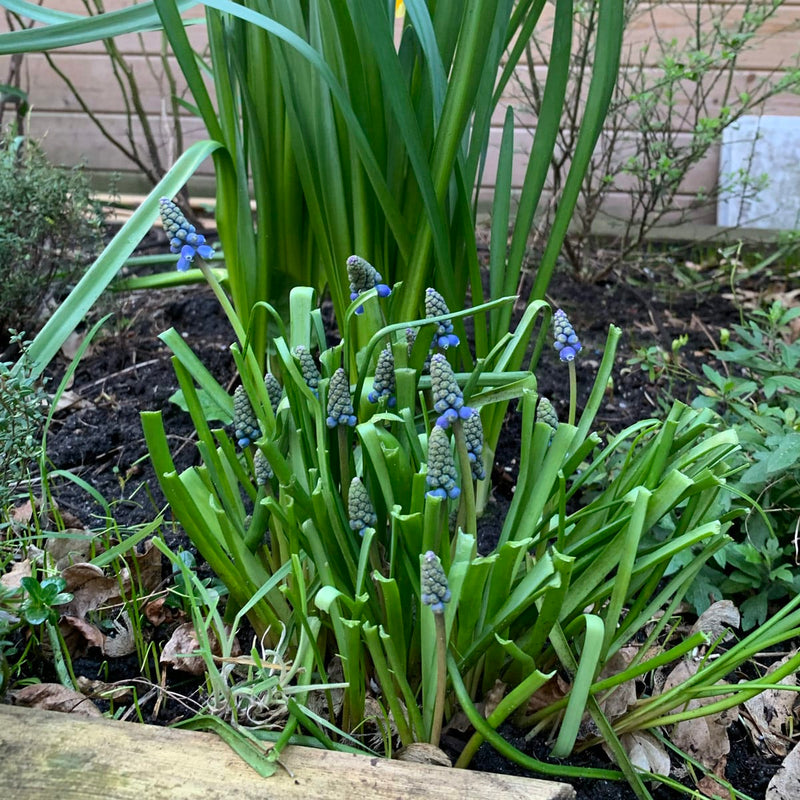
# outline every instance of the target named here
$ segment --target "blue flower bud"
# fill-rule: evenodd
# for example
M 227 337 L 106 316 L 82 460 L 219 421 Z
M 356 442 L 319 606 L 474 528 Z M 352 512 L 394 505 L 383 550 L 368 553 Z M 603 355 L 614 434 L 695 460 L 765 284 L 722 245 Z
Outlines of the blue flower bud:
M 314 361 L 313 357 L 306 347 L 302 345 L 299 345 L 292 350 L 295 359 L 298 361 L 303 379 L 316 398 L 318 395 L 318 387 L 321 376 Z
M 581 344 L 564 310 L 558 309 L 553 316 L 554 334 L 555 339 L 554 344 L 554 348 L 559 352 L 559 356 L 562 361 L 567 362 L 573 361 L 582 348 Z
M 233 424 L 235 437 L 239 446 L 246 447 L 261 436 L 261 431 L 244 387 L 240 385 L 234 390 L 234 415 Z
M 352 480 L 349 488 L 348 501 L 348 513 L 349 525 L 352 530 L 357 531 L 362 535 L 365 528 L 374 528 L 377 523 L 377 516 L 366 489 L 360 478 L 356 476 Z
M 276 378 L 272 373 L 267 372 L 265 376 L 265 384 L 273 414 L 277 413 L 278 407 L 283 395 L 283 390 L 280 384 Z
M 486 474 L 482 458 L 483 445 L 484 441 L 481 418 L 478 410 L 473 410 L 473 413 L 463 423 L 463 429 L 466 443 L 466 447 L 471 469 L 472 475 L 475 480 L 485 480 Z
M 547 425 L 552 429 L 551 438 L 557 429 L 559 424 L 558 416 L 552 404 L 547 397 L 541 396 L 536 407 L 536 421 L 541 422 Z
M 459 419 L 466 420 L 472 413 L 472 409 L 464 404 L 463 394 L 455 378 L 452 368 L 443 354 L 437 353 L 432 356 L 430 364 L 431 385 L 433 397 L 433 408 L 440 415 L 436 421 L 436 425 L 445 428 L 449 427 L 451 423 Z
M 426 482 L 429 487 L 428 496 L 455 499 L 460 495 L 460 489 L 457 484 L 457 474 L 449 439 L 445 429 L 435 424 L 430 434 L 428 441 L 428 457 Z
M 373 383 L 373 389 L 368 395 L 368 400 L 373 403 L 377 403 L 381 397 L 388 397 L 388 406 L 393 407 L 396 403 L 396 398 L 394 397 L 395 389 L 394 359 L 391 346 L 387 345 L 380 353 L 377 360 Z
M 213 255 L 213 249 L 205 243 L 205 237 L 201 234 L 196 233 L 195 227 L 189 224 L 177 205 L 168 198 L 160 198 L 160 213 L 164 229 L 170 239 L 170 249 L 172 253 L 180 254 L 177 264 L 178 271 L 186 271 L 196 255 L 207 260 Z
M 426 318 L 431 318 L 450 314 L 450 310 L 441 294 L 433 288 L 428 288 L 426 291 L 425 302 Z M 454 334 L 454 326 L 448 319 L 442 322 L 439 322 L 432 343 L 442 349 L 447 349 L 451 346 L 457 346 L 460 342 L 459 338 Z
M 360 256 L 352 255 L 347 260 L 347 270 L 350 283 L 350 299 L 355 300 L 363 293 L 375 287 L 379 297 L 388 297 L 391 293 L 390 287 L 382 282 L 382 277 L 372 265 Z M 359 306 L 354 313 L 358 314 L 363 313 L 363 306 Z
M 256 484 L 259 486 L 265 486 L 273 476 L 273 472 L 268 460 L 261 450 L 257 450 L 254 457 L 254 468 L 256 480 Z
M 357 422 L 351 399 L 349 379 L 344 369 L 340 367 L 334 373 L 330 380 L 328 392 L 328 399 L 326 424 L 331 428 L 341 425 L 353 427 Z
M 445 604 L 449 602 L 451 597 L 447 579 L 438 556 L 432 551 L 428 551 L 420 557 L 421 569 L 421 600 L 423 604 L 428 605 L 435 614 L 443 614 Z

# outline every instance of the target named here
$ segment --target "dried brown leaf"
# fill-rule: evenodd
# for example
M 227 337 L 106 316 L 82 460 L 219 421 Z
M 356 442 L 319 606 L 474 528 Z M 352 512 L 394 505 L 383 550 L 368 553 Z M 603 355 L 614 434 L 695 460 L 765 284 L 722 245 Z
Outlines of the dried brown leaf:
M 97 647 L 104 651 L 105 635 L 94 625 L 83 618 L 72 615 L 64 615 L 59 621 L 59 627 L 70 655 L 74 656 L 85 651 L 87 647 Z
M 731 600 L 722 600 L 714 603 L 702 613 L 690 630 L 690 636 L 698 632 L 702 632 L 707 635 L 710 641 L 714 642 L 724 634 L 726 639 L 731 636 L 730 629 L 739 627 L 741 620 L 739 610 Z
M 716 794 L 725 799 L 730 795 L 712 776 L 723 777 L 730 747 L 727 729 L 737 718 L 739 710 L 735 707 L 718 713 L 679 722 L 671 730 L 670 739 L 674 745 L 701 763 L 712 774 L 703 777 L 697 784 L 698 789 L 709 796 Z M 693 660 L 685 660 L 677 664 L 664 683 L 663 693 L 681 684 L 698 671 L 699 663 Z M 715 697 L 691 700 L 686 707 L 688 711 L 716 702 Z
M 0 585 L 9 590 L 14 590 L 20 587 L 22 578 L 31 576 L 31 564 L 30 560 L 26 559 L 14 563 L 9 571 L 0 576 Z
M 155 627 L 180 619 L 185 616 L 181 611 L 172 608 L 166 604 L 166 597 L 162 596 L 146 604 L 144 608 L 144 614 L 147 620 Z
M 123 611 L 117 619 L 113 620 L 114 635 L 106 636 L 104 647 L 104 653 L 115 658 L 128 655 L 136 650 L 136 633 L 127 611 Z
M 795 692 L 790 690 L 768 689 L 744 703 L 747 714 L 742 715 L 742 719 L 755 745 L 766 755 L 770 754 L 783 757 L 788 754 L 790 741 L 786 731 L 791 730 L 797 696 Z M 768 675 L 786 662 L 797 653 L 795 651 L 771 665 L 767 672 Z M 778 685 L 797 686 L 797 678 L 795 674 L 790 674 L 781 680 Z
M 205 673 L 205 666 L 202 656 L 190 654 L 198 652 L 199 646 L 198 638 L 192 623 L 184 623 L 177 627 L 163 649 L 160 659 L 161 663 L 171 666 L 178 670 L 199 676 Z M 219 644 L 216 635 L 210 629 L 209 637 L 212 653 L 217 656 L 221 654 Z M 237 655 L 242 651 L 235 640 L 231 655 Z
M 11 693 L 15 704 L 26 707 L 57 711 L 95 717 L 103 716 L 100 710 L 84 695 L 59 684 L 49 683 L 41 683 L 26 686 Z
M 617 719 L 627 712 L 628 708 L 636 702 L 637 698 L 635 680 L 631 679 L 617 686 L 611 693 L 599 698 L 599 705 L 605 716 L 612 720 Z M 599 679 L 610 677 L 618 674 L 628 668 L 640 649 L 633 646 L 620 648 L 606 664 L 600 674 Z
M 91 551 L 94 535 L 85 528 L 73 528 L 65 529 L 59 537 L 49 537 L 44 548 L 55 567 L 60 571 L 75 563 L 85 562 Z
M 619 739 L 633 765 L 650 773 L 669 776 L 671 764 L 669 755 L 664 745 L 649 733 L 642 731 L 636 731 L 629 734 L 623 734 Z
M 133 696 L 133 688 L 125 682 L 115 683 L 109 683 L 98 680 L 91 680 L 83 676 L 77 676 L 77 685 L 81 692 L 88 697 L 98 698 L 106 700 L 125 701 L 129 699 Z
M 539 710 L 543 709 L 564 698 L 569 690 L 569 685 L 560 675 L 556 675 L 536 691 L 529 700 L 527 708 L 528 713 L 533 713 Z
M 28 500 L 14 508 L 9 515 L 9 521 L 14 525 L 19 525 L 23 526 L 29 524 L 33 517 L 33 507 L 32 502 Z
M 781 766 L 771 780 L 766 791 L 765 800 L 796 800 L 800 795 L 800 745 L 796 745 L 784 760 Z
M 494 712 L 499 704 L 502 700 L 506 692 L 507 686 L 504 682 L 497 680 L 492 688 L 486 694 L 480 706 L 481 712 L 486 719 Z
M 397 759 L 408 762 L 441 766 L 451 767 L 452 763 L 449 757 L 446 753 L 439 748 L 429 743 L 416 742 L 408 745 L 397 753 Z
M 66 568 L 62 571 L 62 576 L 66 582 L 66 590 L 74 595 L 72 601 L 63 607 L 63 614 L 83 618 L 91 611 L 95 611 L 102 606 L 117 604 L 121 602 L 119 581 L 114 577 L 106 576 L 101 568 L 88 563 L 79 563 Z
M 65 390 L 59 397 L 56 403 L 55 411 L 56 413 L 68 410 L 78 410 L 90 407 L 94 404 L 85 399 L 79 394 L 73 390 Z

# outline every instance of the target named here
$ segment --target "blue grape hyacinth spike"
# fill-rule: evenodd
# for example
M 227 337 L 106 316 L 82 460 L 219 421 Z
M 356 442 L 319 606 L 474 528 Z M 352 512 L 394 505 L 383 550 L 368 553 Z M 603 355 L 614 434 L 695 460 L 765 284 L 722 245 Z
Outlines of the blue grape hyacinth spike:
M 426 288 L 425 303 L 426 318 L 432 318 L 451 314 L 450 311 L 443 297 L 439 292 L 432 288 Z M 460 342 L 459 338 L 454 334 L 454 326 L 450 320 L 439 321 L 433 340 L 433 345 L 437 346 L 441 349 L 447 349 L 452 346 L 457 346 Z
M 560 359 L 564 362 L 572 362 L 583 347 L 579 339 L 566 314 L 562 309 L 558 309 L 554 314 L 553 318 L 554 334 L 554 348 L 558 351 Z
M 429 550 L 421 558 L 421 600 L 423 604 L 429 606 L 435 614 L 443 614 L 445 605 L 451 598 L 451 592 L 449 588 L 447 579 L 440 561 L 434 552 Z
M 362 535 L 366 528 L 374 528 L 377 523 L 377 516 L 365 486 L 361 479 L 356 476 L 351 480 L 348 496 L 348 513 L 349 527 Z
M 390 345 L 387 345 L 380 353 L 377 360 L 373 382 L 373 389 L 368 395 L 368 400 L 373 403 L 377 403 L 382 397 L 387 397 L 389 407 L 396 405 L 395 388 L 394 356 Z
M 328 394 L 327 414 L 326 423 L 329 428 L 334 428 L 340 425 L 354 427 L 357 421 L 351 399 L 349 379 L 344 369 L 340 367 L 335 371 L 330 380 Z
M 426 481 L 429 488 L 427 496 L 456 499 L 460 494 L 456 469 L 448 435 L 444 428 L 435 425 L 430 433 L 428 443 L 428 456 Z
M 437 426 L 447 428 L 458 419 L 465 420 L 472 414 L 472 409 L 464 404 L 463 394 L 457 382 L 451 366 L 443 354 L 437 353 L 432 356 L 430 364 L 431 387 L 433 396 L 433 408 L 440 415 L 435 422 Z
M 383 282 L 382 276 L 368 261 L 357 255 L 351 255 L 347 260 L 347 270 L 350 283 L 350 298 L 352 302 L 362 294 L 374 288 L 379 297 L 388 297 L 391 293 L 391 288 Z M 356 307 L 355 314 L 362 314 L 364 310 L 363 305 Z
M 179 272 L 188 270 L 196 255 L 208 260 L 214 253 L 213 248 L 206 244 L 205 236 L 196 232 L 196 228 L 188 222 L 176 204 L 168 198 L 160 198 L 160 213 L 164 229 L 170 240 L 170 252 L 180 255 L 176 266 Z

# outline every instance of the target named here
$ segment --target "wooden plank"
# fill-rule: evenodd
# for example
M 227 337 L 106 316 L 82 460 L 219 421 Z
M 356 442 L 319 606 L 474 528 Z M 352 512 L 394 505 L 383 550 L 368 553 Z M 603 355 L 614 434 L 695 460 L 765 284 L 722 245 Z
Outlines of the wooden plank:
M 423 797 L 427 800 L 453 800 L 466 797 L 495 800 L 571 800 L 576 795 L 569 785 L 525 778 L 435 767 L 291 746 L 280 757 L 289 771 L 280 769 L 269 779 L 260 778 L 217 737 L 207 734 L 0 705 L 0 797 L 29 800 L 51 797 L 61 800 L 85 800 L 92 797 L 119 800 L 222 800 L 335 800 L 356 796 L 379 800 Z

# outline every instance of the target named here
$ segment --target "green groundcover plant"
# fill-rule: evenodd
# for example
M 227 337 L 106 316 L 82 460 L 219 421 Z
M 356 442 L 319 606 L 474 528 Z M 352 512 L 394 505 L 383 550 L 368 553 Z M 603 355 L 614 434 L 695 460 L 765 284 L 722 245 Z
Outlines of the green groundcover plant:
M 690 598 L 701 611 L 711 598 L 734 597 L 741 603 L 744 630 L 764 623 L 772 605 L 800 592 L 800 579 L 796 567 L 797 522 L 800 511 L 800 379 L 796 376 L 800 357 L 800 341 L 793 339 L 792 321 L 800 317 L 800 308 L 786 308 L 777 300 L 768 308 L 751 310 L 731 332 L 723 332 L 724 347 L 712 353 L 722 363 L 719 369 L 704 364 L 699 395 L 692 404 L 698 408 L 712 408 L 737 431 L 742 447 L 742 465 L 730 483 L 737 493 L 728 500 L 732 506 L 747 510 L 741 526 L 743 532 L 704 568 Z

